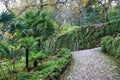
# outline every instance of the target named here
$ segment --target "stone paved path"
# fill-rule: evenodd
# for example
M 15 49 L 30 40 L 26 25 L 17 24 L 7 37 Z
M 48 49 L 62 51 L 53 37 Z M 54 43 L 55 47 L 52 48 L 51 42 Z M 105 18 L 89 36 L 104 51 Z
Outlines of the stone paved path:
M 72 53 L 73 55 L 74 60 L 75 58 L 75 64 L 71 73 L 65 80 L 120 80 L 120 67 L 116 66 L 116 64 L 114 64 L 114 60 L 104 54 L 100 52 L 100 48 L 96 48 L 92 49 L 86 50 L 74 52 Z

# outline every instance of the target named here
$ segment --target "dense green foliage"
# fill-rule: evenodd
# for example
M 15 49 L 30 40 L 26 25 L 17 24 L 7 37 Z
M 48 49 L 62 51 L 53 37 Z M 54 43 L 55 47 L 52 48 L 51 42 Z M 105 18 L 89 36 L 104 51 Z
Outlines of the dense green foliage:
M 101 38 L 102 38 L 108 35 L 113 35 L 113 36 L 119 33 L 120 31 L 120 20 L 116 21 L 112 21 L 102 25 L 103 26 L 98 27 L 100 26 L 94 25 L 82 27 L 78 27 L 74 28 L 73 29 L 69 31 L 57 38 L 56 43 L 56 48 L 60 48 L 65 47 L 71 50 L 72 51 L 73 51 L 75 44 L 76 41 L 79 46 L 78 47 L 79 51 L 80 49 L 84 49 L 93 48 L 99 46 L 99 44 L 101 40 Z
M 4 44 L 1 44 L 0 42 L 0 49 L 1 47 L 0 52 L 1 53 L 3 54 L 0 54 L 0 58 L 1 58 L 5 57 L 9 59 L 12 58 L 12 50 L 9 48 Z
M 71 56 L 70 51 L 86 49 L 92 48 L 100 46 L 100 42 L 103 37 L 108 36 L 116 36 L 119 32 L 120 34 L 120 14 L 119 16 L 120 10 L 119 5 L 119 1 L 115 1 L 115 5 L 117 6 L 112 7 L 112 0 L 107 0 L 105 3 L 104 0 L 49 0 L 18 0 L 6 0 L 2 0 L 3 3 L 6 7 L 8 11 L 3 11 L 0 15 L 0 74 L 0 80 L 53 80 L 57 80 L 66 67 L 70 62 L 71 60 Z M 108 37 L 102 40 L 102 48 L 103 52 L 104 52 L 112 54 L 114 53 L 116 57 L 120 57 L 119 52 L 119 46 L 117 49 L 118 43 L 117 45 L 118 38 L 113 39 L 109 37 Z M 9 5 L 11 8 L 13 9 L 9 9 Z M 96 24 L 99 23 L 101 24 Z
M 101 44 L 101 48 L 102 52 L 109 54 L 118 58 L 119 56 L 120 58 L 120 44 L 119 46 L 120 42 L 120 38 L 118 37 L 112 38 L 114 37 L 107 36 L 106 37 L 102 39 Z
M 35 11 L 30 11 L 26 12 L 23 16 L 19 17 L 15 17 L 11 12 L 3 12 L 0 17 L 1 30 L 5 29 L 7 31 L 2 31 L 0 36 L 4 36 L 1 38 L 0 49 L 0 80 L 10 80 L 8 79 L 17 80 L 24 80 L 28 79 L 33 80 L 33 79 L 40 80 L 52 79 L 55 80 L 60 77 L 61 73 L 63 72 L 65 68 L 71 60 L 70 50 L 69 52 L 69 50 L 65 48 L 63 49 L 59 49 L 56 51 L 54 51 L 50 49 L 45 45 L 51 45 L 46 43 L 52 36 L 54 33 L 56 28 L 54 24 L 51 19 L 48 18 L 48 14 L 39 10 Z M 9 18 L 9 19 L 6 18 L 10 17 Z M 7 27 L 6 25 L 7 23 Z
M 41 56 L 37 57 L 34 57 L 34 59 L 37 58 L 39 58 L 39 62 L 38 66 L 29 72 L 25 72 L 21 71 L 23 69 L 19 67 L 25 66 L 24 65 L 24 63 L 25 59 L 21 59 L 19 63 L 16 63 L 17 67 L 16 65 L 16 70 L 12 71 L 14 70 L 10 68 L 13 67 L 11 66 L 10 65 L 8 69 L 10 69 L 10 71 L 11 72 L 8 72 L 9 70 L 7 70 L 6 68 L 8 67 L 5 67 L 9 65 L 6 64 L 2 65 L 0 65 L 4 70 L 5 68 L 6 70 L 6 71 L 0 73 L 3 73 L 1 74 L 0 75 L 0 80 L 3 79 L 8 78 L 6 79 L 10 79 L 10 76 L 12 79 L 23 80 L 27 79 L 34 80 L 32 79 L 41 80 L 45 80 L 50 79 L 55 80 L 60 77 L 61 74 L 65 68 L 69 63 L 71 61 L 71 57 L 70 52 L 69 50 L 64 48 L 65 49 L 62 49 L 58 52 L 55 54 L 49 54 L 41 52 L 37 53 Z M 30 64 L 31 69 L 33 65 L 32 64 L 32 60 L 29 61 L 31 61 Z M 6 77 L 2 77 L 2 76 L 5 72 Z M 17 73 L 18 77 L 11 77 L 12 76 L 16 75 Z M 7 73 L 11 73 L 12 74 L 7 75 Z

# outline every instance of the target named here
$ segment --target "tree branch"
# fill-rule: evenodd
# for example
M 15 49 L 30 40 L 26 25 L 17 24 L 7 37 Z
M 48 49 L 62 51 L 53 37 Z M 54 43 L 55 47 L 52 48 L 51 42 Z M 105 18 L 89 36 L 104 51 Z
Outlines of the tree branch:
M 48 4 L 47 2 L 47 4 L 43 4 L 43 0 L 39 0 L 41 4 L 41 8 L 42 10 L 44 6 L 49 6 L 47 5 L 52 6 L 54 6 L 60 4 L 66 5 L 64 4 L 66 4 L 68 0 L 63 1 L 57 0 L 56 3 L 52 4 Z

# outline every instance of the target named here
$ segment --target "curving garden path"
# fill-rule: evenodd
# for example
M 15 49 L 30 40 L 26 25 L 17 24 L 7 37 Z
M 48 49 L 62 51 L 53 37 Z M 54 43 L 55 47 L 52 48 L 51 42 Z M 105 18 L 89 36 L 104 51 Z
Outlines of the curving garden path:
M 75 61 L 75 65 L 74 65 L 72 69 L 71 67 L 71 72 L 68 73 L 70 73 L 69 76 L 67 76 L 65 80 L 120 80 L 120 67 L 118 67 L 118 65 L 116 64 L 118 64 L 114 59 L 109 56 L 105 55 L 106 54 L 101 53 L 100 48 L 93 48 L 95 49 L 84 50 L 82 51 L 72 52 L 73 58 Z

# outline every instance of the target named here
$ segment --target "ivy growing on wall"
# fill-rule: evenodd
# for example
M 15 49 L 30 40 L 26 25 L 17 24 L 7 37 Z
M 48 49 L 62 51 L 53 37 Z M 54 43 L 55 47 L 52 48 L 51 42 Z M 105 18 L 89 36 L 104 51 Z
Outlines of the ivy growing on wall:
M 75 43 L 79 44 L 78 45 L 78 49 L 80 50 L 85 49 L 92 48 L 100 46 L 100 44 L 101 38 L 102 38 L 108 35 L 114 36 L 120 32 L 120 20 L 116 20 L 118 21 L 113 21 L 106 23 L 105 24 L 101 26 L 93 25 L 88 25 L 83 27 L 79 27 L 79 26 L 75 28 L 68 32 L 67 32 L 64 34 L 58 37 L 55 43 L 55 47 L 57 48 L 61 48 L 65 47 L 71 50 L 72 51 L 75 49 L 73 48 L 77 45 Z

